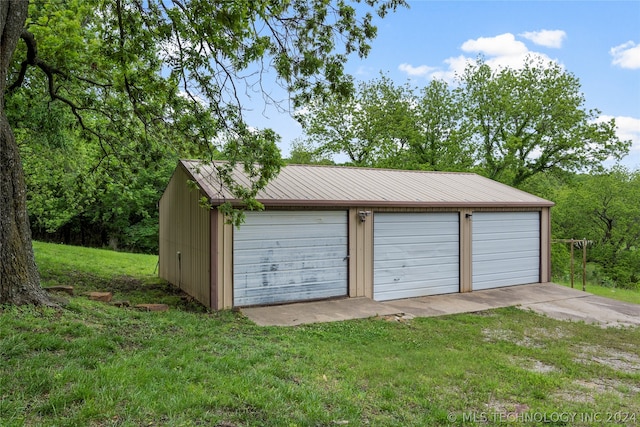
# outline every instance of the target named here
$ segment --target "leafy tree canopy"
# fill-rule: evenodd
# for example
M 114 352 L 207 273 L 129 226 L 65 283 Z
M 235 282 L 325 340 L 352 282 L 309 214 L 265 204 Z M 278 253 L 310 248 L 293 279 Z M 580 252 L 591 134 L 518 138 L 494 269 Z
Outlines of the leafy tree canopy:
M 484 174 L 491 178 L 517 186 L 530 177 L 541 172 L 552 170 L 578 171 L 593 170 L 602 170 L 602 162 L 608 158 L 621 159 L 628 151 L 631 141 L 621 141 L 615 134 L 615 121 L 596 122 L 600 111 L 585 109 L 585 101 L 578 78 L 553 62 L 545 63 L 528 59 L 521 70 L 507 69 L 493 70 L 481 60 L 469 65 L 459 80 L 460 86 L 455 89 L 462 113 L 463 124 L 471 137 L 468 143 L 474 147 L 477 153 L 476 164 Z
M 602 162 L 608 158 L 618 159 L 627 153 L 631 141 L 622 141 L 615 135 L 615 121 L 597 122 L 599 111 L 584 109 L 585 102 L 578 79 L 554 63 L 545 63 L 528 60 L 522 69 L 493 70 L 481 59 L 467 67 L 454 86 L 436 79 L 420 90 L 406 84 L 398 87 L 386 76 L 359 85 L 355 96 L 349 99 L 315 100 L 299 118 L 310 141 L 321 152 L 331 154 L 346 154 L 353 165 L 438 170 L 472 170 L 507 184 L 519 186 L 532 176 L 547 171 L 571 171 L 602 170 Z
M 68 170 L 76 171 L 79 181 L 86 177 L 85 159 L 95 159 L 99 166 L 116 166 L 122 174 L 135 173 L 135 168 L 153 168 L 171 148 L 175 155 L 189 155 L 208 161 L 223 156 L 232 164 L 241 163 L 250 177 L 249 185 L 241 185 L 230 179 L 229 167 L 219 168 L 220 176 L 239 199 L 256 208 L 255 193 L 277 174 L 282 161 L 276 144 L 279 135 L 268 129 L 253 129 L 245 119 L 247 102 L 277 102 L 270 97 L 269 82 L 286 88 L 295 107 L 314 97 L 320 99 L 335 95 L 348 96 L 354 87 L 351 78 L 344 73 L 344 65 L 350 55 L 366 56 L 376 32 L 372 13 L 382 16 L 406 2 L 402 0 L 267 0 L 56 0 L 5 0 L 0 2 L 0 201 L 0 302 L 46 303 L 34 263 L 27 216 L 24 176 L 17 145 L 7 114 L 21 139 L 51 130 L 51 136 L 36 147 L 21 146 L 23 153 L 55 155 L 50 149 L 56 147 L 78 155 L 68 161 Z M 109 195 L 132 193 L 103 173 L 99 178 L 81 185 L 111 187 Z M 45 227 L 54 226 L 79 209 L 82 203 L 61 210 L 59 217 L 47 219 Z M 65 175 L 60 187 L 46 186 L 51 195 L 65 193 L 75 179 Z M 241 220 L 240 212 L 227 203 L 224 210 L 236 222 Z M 87 156 L 80 155 L 80 143 L 89 144 Z M 28 112 L 15 111 L 29 105 Z
M 224 168 L 219 172 L 239 197 L 247 202 L 278 172 L 281 162 L 276 143 L 280 136 L 269 130 L 255 130 L 246 121 L 244 115 L 247 103 L 277 103 L 266 88 L 271 83 L 279 84 L 289 92 L 294 105 L 300 105 L 312 97 L 347 96 L 352 90 L 352 80 L 344 71 L 344 64 L 350 54 L 365 56 L 370 48 L 369 42 L 376 34 L 372 13 L 343 1 L 204 1 L 70 0 L 55 2 L 33 0 L 30 6 L 28 18 L 10 75 L 8 93 L 30 91 L 31 98 L 47 92 L 49 100 L 65 105 L 78 122 L 79 139 L 98 142 L 104 156 L 125 157 L 128 149 L 148 154 L 154 144 L 171 144 L 177 151 L 209 160 L 222 156 L 234 164 L 241 161 L 252 178 L 252 185 L 246 189 L 232 181 Z M 366 5 L 381 16 L 403 4 L 402 0 L 365 0 Z M 135 141 L 129 147 L 122 141 Z

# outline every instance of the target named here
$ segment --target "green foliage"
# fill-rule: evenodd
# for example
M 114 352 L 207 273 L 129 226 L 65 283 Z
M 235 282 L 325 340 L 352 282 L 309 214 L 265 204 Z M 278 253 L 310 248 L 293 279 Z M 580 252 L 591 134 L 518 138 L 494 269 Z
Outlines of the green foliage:
M 556 173 L 588 170 L 601 170 L 602 160 L 622 157 L 629 149 L 630 141 L 620 141 L 615 134 L 615 121 L 597 122 L 598 110 L 586 110 L 578 79 L 557 64 L 528 61 L 522 69 L 493 70 L 480 59 L 474 64 L 469 65 L 453 87 L 442 81 L 433 80 L 420 91 L 408 84 L 397 86 L 386 76 L 358 86 L 355 96 L 349 99 L 337 98 L 315 100 L 307 106 L 309 110 L 298 117 L 312 143 L 324 154 L 346 154 L 353 165 L 428 170 L 472 170 L 496 180 L 519 187 L 535 175 L 549 171 Z
M 290 157 L 284 161 L 289 164 L 316 164 L 331 165 L 336 164 L 326 155 L 321 154 L 317 148 L 315 148 L 311 142 L 300 139 L 292 141 Z
M 366 1 L 366 6 L 355 8 L 341 1 L 238 1 L 219 3 L 199 0 L 175 1 L 32 0 L 23 43 L 19 45 L 9 71 L 6 111 L 20 142 L 29 189 L 29 208 L 36 236 L 150 252 L 156 251 L 157 201 L 179 157 L 199 158 L 206 162 L 222 158 L 230 163 L 217 172 L 246 209 L 261 209 L 254 195 L 276 176 L 282 163 L 277 145 L 280 137 L 270 129 L 254 129 L 244 120 L 245 103 L 277 103 L 270 96 L 272 84 L 287 89 L 295 106 L 312 97 L 346 96 L 352 91 L 352 79 L 343 72 L 348 55 L 366 56 L 377 30 L 372 24 L 372 10 L 382 16 L 405 3 L 401 0 Z M 234 181 L 231 172 L 239 163 L 249 177 L 249 186 Z M 235 223 L 242 219 L 241 206 L 223 206 Z
M 586 169 L 601 170 L 603 161 L 611 157 L 619 159 L 628 152 L 630 141 L 620 141 L 615 134 L 615 122 L 594 122 L 600 112 L 596 110 L 584 110 L 585 101 L 577 78 L 554 62 L 545 63 L 529 59 L 519 71 L 508 68 L 493 70 L 481 60 L 469 66 L 460 78 L 460 86 L 455 90 L 462 109 L 463 126 L 471 135 L 470 143 L 477 152 L 478 171 L 493 179 L 518 187 L 529 178 L 541 172 L 558 170 L 571 171 L 581 171 Z
M 552 281 L 566 281 L 568 276 L 570 273 L 570 251 L 566 243 L 556 243 L 552 245 L 551 252 L 551 265 Z
M 352 165 L 396 168 L 438 170 L 460 170 L 470 167 L 472 163 L 471 153 L 463 146 L 463 135 L 458 126 L 459 115 L 452 94 L 444 82 L 433 81 L 419 93 L 417 89 L 409 85 L 397 86 L 386 76 L 382 75 L 379 79 L 359 84 L 355 96 L 349 99 L 335 97 L 329 100 L 316 100 L 307 106 L 308 111 L 297 116 L 312 144 L 317 146 L 317 152 L 322 155 L 346 154 Z
M 555 238 L 589 239 L 588 254 L 589 261 L 597 262 L 602 271 L 598 276 L 599 283 L 633 288 L 637 287 L 640 280 L 640 208 L 640 175 L 638 171 L 632 172 L 620 167 L 616 167 L 604 173 L 591 175 L 579 175 L 564 183 L 556 182 L 555 188 L 548 191 L 557 204 L 553 210 L 552 219 Z

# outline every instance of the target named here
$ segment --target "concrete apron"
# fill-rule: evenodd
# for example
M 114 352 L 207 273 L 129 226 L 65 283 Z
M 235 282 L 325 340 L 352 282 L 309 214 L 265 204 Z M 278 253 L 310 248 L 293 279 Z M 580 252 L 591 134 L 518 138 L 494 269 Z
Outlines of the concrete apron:
M 622 302 L 593 295 L 589 293 L 550 283 L 538 283 L 463 293 L 431 296 L 380 302 L 363 297 L 311 302 L 304 302 L 281 305 L 242 308 L 241 312 L 259 326 L 290 326 L 313 323 L 338 321 L 379 316 L 429 317 L 468 312 L 475 312 L 502 307 L 515 306 L 554 318 L 565 320 L 581 321 L 598 324 L 604 327 L 613 326 L 640 326 L 640 305 Z

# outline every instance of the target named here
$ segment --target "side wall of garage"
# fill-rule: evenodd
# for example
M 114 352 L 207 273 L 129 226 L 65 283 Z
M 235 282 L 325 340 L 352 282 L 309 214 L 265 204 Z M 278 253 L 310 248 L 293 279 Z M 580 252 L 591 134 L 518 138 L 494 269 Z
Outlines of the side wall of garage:
M 189 176 L 180 166 L 174 173 L 159 203 L 160 220 L 159 233 L 159 276 L 177 286 L 195 298 L 207 307 L 212 307 L 210 289 L 210 214 L 209 210 L 200 206 L 199 201 L 202 194 L 199 190 L 189 188 L 187 184 Z

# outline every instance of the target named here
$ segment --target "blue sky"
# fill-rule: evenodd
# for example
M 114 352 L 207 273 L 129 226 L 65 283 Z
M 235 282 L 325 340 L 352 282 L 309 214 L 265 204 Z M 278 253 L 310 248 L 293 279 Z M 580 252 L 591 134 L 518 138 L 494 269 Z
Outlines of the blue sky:
M 640 168 L 640 1 L 426 1 L 409 0 L 410 9 L 403 8 L 378 21 L 378 37 L 373 41 L 371 53 L 363 60 L 353 57 L 347 65 L 347 71 L 358 80 L 367 81 L 378 77 L 381 71 L 388 74 L 396 83 L 402 84 L 408 81 L 417 86 L 427 85 L 431 78 L 451 79 L 454 73 L 463 69 L 465 59 L 472 60 L 482 54 L 489 64 L 517 66 L 526 55 L 540 55 L 549 60 L 556 61 L 580 80 L 586 100 L 586 107 L 599 109 L 603 118 L 616 117 L 619 137 L 633 140 L 633 148 L 622 163 L 632 168 Z M 286 115 L 267 110 L 268 119 L 262 118 L 254 125 L 273 127 L 282 137 L 281 147 L 284 156 L 288 155 L 290 142 L 303 134 L 300 126 Z

